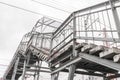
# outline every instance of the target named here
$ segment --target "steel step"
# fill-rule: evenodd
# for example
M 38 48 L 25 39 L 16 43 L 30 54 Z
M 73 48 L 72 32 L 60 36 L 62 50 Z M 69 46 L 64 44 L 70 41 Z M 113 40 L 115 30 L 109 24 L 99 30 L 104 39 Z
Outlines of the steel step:
M 95 47 L 97 46 L 95 44 L 91 44 L 91 43 L 87 45 L 86 45 L 81 48 L 81 52 L 84 53 L 89 53 L 89 49 L 90 50 Z
M 112 59 L 115 55 L 120 54 L 120 49 L 116 48 L 112 47 L 114 48 L 109 48 L 109 49 L 105 51 L 100 53 L 99 56 L 99 57 L 108 59 Z
M 120 54 L 116 55 L 113 57 L 114 62 L 120 62 Z

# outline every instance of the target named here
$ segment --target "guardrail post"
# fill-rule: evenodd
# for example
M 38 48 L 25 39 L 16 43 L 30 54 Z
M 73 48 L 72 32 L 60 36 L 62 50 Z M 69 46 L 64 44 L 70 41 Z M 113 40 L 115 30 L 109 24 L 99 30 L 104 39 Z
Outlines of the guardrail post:
M 120 37 L 120 22 L 118 14 L 116 8 L 114 4 L 114 0 L 109 0 L 110 6 L 111 4 L 111 8 L 113 15 L 113 19 L 114 17 L 115 25 L 118 33 L 119 39 Z
M 71 59 L 77 56 L 77 54 L 75 49 L 76 43 L 76 17 L 74 12 L 73 14 L 73 50 L 72 54 Z M 73 65 L 70 65 L 69 69 L 69 73 L 68 80 L 73 80 L 74 78 L 74 73 L 76 69 L 76 65 L 75 64 L 71 64 Z

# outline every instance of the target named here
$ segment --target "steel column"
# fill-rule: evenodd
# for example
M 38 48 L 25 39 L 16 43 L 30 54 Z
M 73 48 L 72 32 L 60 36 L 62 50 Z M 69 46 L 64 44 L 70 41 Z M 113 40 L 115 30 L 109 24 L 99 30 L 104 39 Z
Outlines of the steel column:
M 74 58 L 74 56 L 77 56 L 77 53 L 75 49 L 76 43 L 76 17 L 74 12 L 73 14 L 73 53 L 72 53 Z
M 51 80 L 58 80 L 59 72 L 55 72 L 57 73 L 51 74 Z
M 14 68 L 11 80 L 15 80 L 16 72 L 17 74 L 17 69 L 19 62 L 20 57 L 18 56 L 14 66 Z
M 72 54 L 71 59 L 75 57 L 76 55 L 77 57 L 77 53 L 75 49 L 76 43 L 76 37 L 75 39 L 76 35 L 76 20 L 75 13 L 73 13 L 73 50 Z M 68 80 L 73 80 L 74 76 L 75 68 L 76 68 L 75 64 L 71 64 L 73 65 L 70 65 L 69 73 Z
M 56 80 L 58 80 L 59 74 L 59 72 L 57 72 L 56 75 Z
M 73 80 L 74 78 L 74 74 L 76 67 L 73 63 L 70 67 L 68 80 Z
M 37 78 L 37 80 L 39 80 L 40 71 L 39 73 L 42 63 L 42 61 L 38 61 L 38 67 L 39 65 L 38 69 Z
M 54 77 L 55 73 L 53 74 L 51 74 L 51 80 L 54 80 Z
M 120 22 L 118 14 L 114 3 L 114 0 L 109 0 L 110 6 L 111 4 L 111 8 L 113 15 L 113 16 L 117 30 L 118 30 L 118 35 L 120 39 Z
M 25 78 L 26 68 L 26 64 L 27 62 L 25 58 L 24 63 L 24 64 L 22 76 L 22 80 L 26 79 Z
M 50 45 L 50 54 L 52 54 L 53 41 L 53 33 L 51 38 Z M 51 80 L 55 80 L 54 77 L 55 77 L 55 73 L 53 74 L 51 74 Z M 51 63 L 49 63 L 50 69 L 52 73 L 52 69 L 54 68 L 51 67 Z
M 36 80 L 37 76 L 37 71 L 38 73 L 37 68 L 38 67 L 35 68 L 36 70 L 34 74 L 34 80 Z M 37 62 L 36 61 L 35 65 L 38 66 Z
M 28 54 L 27 56 L 27 60 L 25 57 L 24 63 L 22 76 L 22 80 L 26 79 L 25 78 L 26 71 L 26 67 L 29 63 L 30 57 L 31 54 Z
M 40 72 L 39 73 L 40 69 L 41 65 L 42 65 L 42 61 L 38 61 L 38 65 L 39 67 L 37 73 L 37 80 L 39 80 L 39 76 Z M 41 44 L 40 48 L 44 47 L 43 46 L 43 44 L 44 34 L 43 36 L 42 34 L 43 38 L 41 38 Z M 43 21 L 44 23 L 44 18 Z M 42 24 L 41 26 L 43 26 Z M 36 45 L 37 45 L 37 44 L 36 43 Z
M 103 77 L 103 80 L 112 80 L 106 77 Z

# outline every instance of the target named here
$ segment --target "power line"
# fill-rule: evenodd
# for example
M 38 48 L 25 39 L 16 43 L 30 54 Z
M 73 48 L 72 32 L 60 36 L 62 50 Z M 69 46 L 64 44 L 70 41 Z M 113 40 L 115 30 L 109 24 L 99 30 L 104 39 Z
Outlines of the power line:
M 46 4 L 45 4 L 35 0 L 31 0 L 33 1 L 42 5 L 44 5 L 55 9 L 68 13 L 72 13 L 70 12 L 59 8 Z
M 45 15 L 40 13 L 36 12 L 26 9 L 19 7 L 18 7 L 14 5 L 9 4 L 4 2 L 0 2 L 0 4 L 3 4 L 8 6 L 11 7 L 19 9 L 25 11 L 35 14 L 48 17 L 56 20 L 63 21 L 63 20 L 56 18 L 48 16 Z
M 65 7 L 64 5 L 67 5 L 68 7 L 71 7 L 72 9 L 76 10 L 76 8 L 72 6 L 69 5 L 59 1 L 58 0 L 56 1 L 56 0 L 53 0 L 51 1 L 51 0 L 48 0 L 49 2 L 57 4 L 56 3 L 59 3 L 60 6 Z M 60 4 L 63 4 L 63 5 L 60 5 Z M 55 2 L 57 2 L 55 3 Z

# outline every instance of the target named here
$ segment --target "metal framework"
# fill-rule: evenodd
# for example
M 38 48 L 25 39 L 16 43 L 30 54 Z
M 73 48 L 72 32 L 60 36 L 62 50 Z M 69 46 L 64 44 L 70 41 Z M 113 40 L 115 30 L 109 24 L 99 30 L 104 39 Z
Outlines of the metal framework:
M 59 74 L 62 72 L 68 73 L 68 77 L 67 80 L 74 80 L 75 74 L 80 74 L 94 76 L 103 77 L 103 79 L 105 79 L 109 80 L 115 78 L 120 77 L 120 48 L 120 14 L 119 16 L 120 8 L 120 1 L 118 0 L 110 0 L 87 8 L 86 8 L 73 12 L 63 23 L 44 17 L 41 19 L 39 19 L 33 28 L 29 33 L 25 34 L 19 45 L 11 62 L 9 66 L 4 75 L 4 80 L 17 80 L 20 78 L 23 80 L 27 80 L 27 76 L 33 76 L 33 80 L 40 80 L 40 73 L 43 72 L 51 74 L 51 80 L 61 80 L 63 79 L 59 79 Z M 45 62 L 49 65 L 45 67 L 41 64 Z

